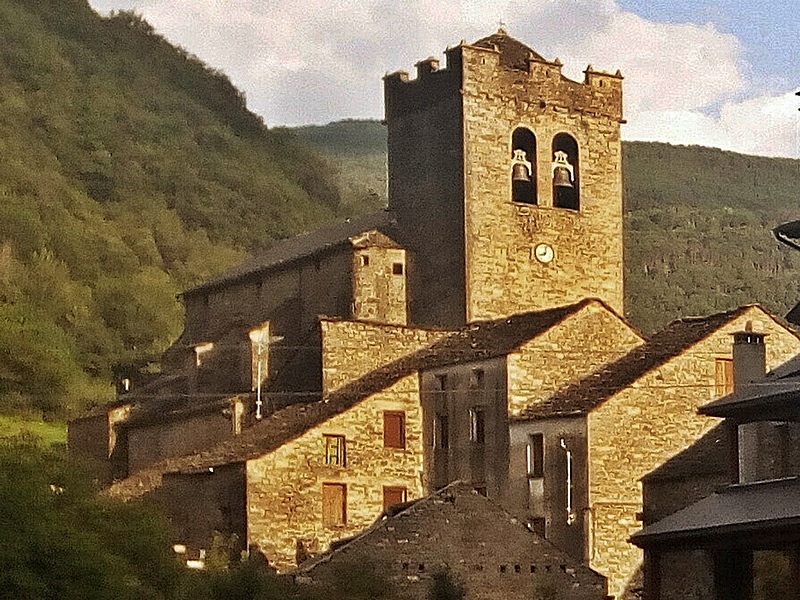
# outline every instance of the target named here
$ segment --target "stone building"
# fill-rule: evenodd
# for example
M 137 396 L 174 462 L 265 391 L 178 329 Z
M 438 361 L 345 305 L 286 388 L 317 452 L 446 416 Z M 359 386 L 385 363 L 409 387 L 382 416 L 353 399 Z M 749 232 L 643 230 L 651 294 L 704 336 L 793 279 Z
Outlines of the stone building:
M 361 534 L 338 544 L 336 548 L 304 563 L 293 573 L 296 581 L 321 589 L 331 589 L 343 568 L 353 572 L 376 571 L 387 586 L 391 597 L 423 600 L 431 597 L 431 589 L 436 578 L 446 574 L 454 584 L 462 587 L 468 598 L 479 600 L 502 598 L 525 600 L 538 597 L 555 597 L 573 600 L 603 600 L 607 598 L 604 578 L 533 533 L 499 505 L 476 492 L 471 484 L 456 482 L 424 498 L 395 506 Z
M 661 467 L 661 471 L 650 475 L 644 481 L 645 527 L 632 536 L 632 541 L 645 550 L 645 597 L 649 599 L 691 599 L 759 600 L 800 597 L 800 578 L 797 567 L 800 556 L 800 479 L 800 410 L 800 361 L 797 357 L 764 376 L 739 379 L 734 393 L 700 407 L 700 413 L 725 419 L 712 433 Z M 751 376 L 765 367 L 763 335 L 743 330 L 737 333 L 737 360 L 757 367 L 741 369 Z M 680 486 L 669 485 L 672 473 L 685 472 Z M 704 463 L 703 469 L 687 469 L 687 464 Z
M 532 518 L 538 520 L 547 538 L 576 557 L 584 557 L 590 566 L 608 577 L 611 593 L 621 595 L 642 562 L 642 552 L 627 541 L 639 527 L 643 509 L 640 479 L 708 433 L 719 420 L 697 415 L 697 408 L 733 388 L 733 334 L 748 327 L 769 336 L 766 359 L 771 367 L 779 365 L 799 347 L 797 336 L 759 307 L 749 306 L 708 317 L 678 320 L 623 356 L 526 409 L 512 419 L 510 430 L 511 461 L 508 505 L 521 505 L 526 501 Z
M 609 577 L 609 592 L 619 596 L 642 555 L 626 541 L 642 508 L 638 479 L 707 432 L 715 421 L 695 414 L 696 407 L 724 392 L 730 375 L 731 331 L 747 324 L 768 336 L 770 366 L 800 350 L 796 336 L 757 307 L 674 324 L 648 341 L 624 321 L 622 276 L 621 77 L 587 68 L 582 83 L 564 78 L 560 66 L 502 32 L 448 49 L 444 69 L 433 58 L 419 62 L 415 80 L 400 72 L 385 77 L 389 181 L 389 209 L 287 240 L 228 273 L 185 292 L 186 322 L 183 334 L 164 355 L 161 375 L 120 395 L 116 403 L 70 423 L 70 448 L 105 463 L 111 494 L 127 498 L 148 495 L 160 500 L 173 521 L 176 542 L 205 549 L 214 530 L 260 546 L 281 570 L 366 527 L 390 504 L 422 497 L 456 480 L 466 480 L 570 555 Z

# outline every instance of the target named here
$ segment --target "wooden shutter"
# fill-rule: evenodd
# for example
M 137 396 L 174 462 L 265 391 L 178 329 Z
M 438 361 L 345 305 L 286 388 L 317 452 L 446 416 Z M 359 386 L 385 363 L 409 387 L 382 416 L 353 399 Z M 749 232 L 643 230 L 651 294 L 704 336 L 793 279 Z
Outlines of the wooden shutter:
M 338 527 L 342 527 L 346 525 L 346 484 L 340 484 L 324 483 L 322 490 L 322 514 L 323 526 L 333 528 Z
M 383 413 L 384 421 L 384 446 L 391 448 L 405 448 L 405 412 L 400 412 L 388 411 Z
M 733 392 L 733 362 L 731 359 L 723 358 L 718 358 L 715 362 L 715 391 L 717 396 L 723 396 Z
M 406 487 L 383 487 L 383 506 L 384 510 L 393 505 L 401 503 L 406 501 Z

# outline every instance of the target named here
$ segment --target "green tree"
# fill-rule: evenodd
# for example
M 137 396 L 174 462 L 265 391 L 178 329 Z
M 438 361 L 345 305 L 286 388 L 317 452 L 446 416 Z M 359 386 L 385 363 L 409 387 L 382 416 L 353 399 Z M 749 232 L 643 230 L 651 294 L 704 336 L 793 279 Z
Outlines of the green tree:
M 182 569 L 172 555 L 161 519 L 137 504 L 124 504 L 100 497 L 92 479 L 76 465 L 67 460 L 63 449 L 41 447 L 32 439 L 0 439 L 0 545 L 0 596 L 17 600 L 72 600 L 167 599 L 180 597 Z

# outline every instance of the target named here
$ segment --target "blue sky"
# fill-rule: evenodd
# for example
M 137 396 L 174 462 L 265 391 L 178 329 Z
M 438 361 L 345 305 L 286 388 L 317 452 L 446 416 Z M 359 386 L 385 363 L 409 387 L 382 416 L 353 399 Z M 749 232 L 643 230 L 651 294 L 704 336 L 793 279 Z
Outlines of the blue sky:
M 543 0 L 323 0 L 89 0 L 100 13 L 120 8 L 139 12 L 163 35 L 227 74 L 246 94 L 250 108 L 263 116 L 269 125 L 295 125 L 351 118 L 382 118 L 381 76 L 398 69 L 413 71 L 414 62 L 432 55 L 441 57 L 445 48 L 465 40 L 470 42 L 495 31 L 501 21 L 509 33 L 550 59 L 561 58 L 566 75 L 579 80 L 588 63 L 598 70 L 623 71 L 625 112 L 624 138 L 713 146 L 753 154 L 799 157 L 800 101 L 793 93 L 800 88 L 800 14 L 795 0 L 755 1 Z
M 715 23 L 721 32 L 734 34 L 744 46 L 744 58 L 752 70 L 754 79 L 771 85 L 794 86 L 800 89 L 800 7 L 797 3 L 786 0 L 775 2 L 732 0 L 724 2 L 703 2 L 684 0 L 665 1 L 639 0 L 620 0 L 616 3 L 622 8 L 654 21 L 666 23 Z

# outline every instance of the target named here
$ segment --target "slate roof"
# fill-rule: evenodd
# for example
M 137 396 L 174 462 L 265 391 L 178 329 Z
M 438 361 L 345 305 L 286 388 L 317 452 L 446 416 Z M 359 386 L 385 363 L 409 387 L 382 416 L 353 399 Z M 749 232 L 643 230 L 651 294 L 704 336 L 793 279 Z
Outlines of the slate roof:
M 350 238 L 371 230 L 381 230 L 391 237 L 392 219 L 387 210 L 351 218 L 343 222 L 295 236 L 279 242 L 264 252 L 259 254 L 217 277 L 184 292 L 186 296 L 222 286 L 258 273 L 281 267 L 291 262 L 316 255 L 348 243 Z
M 292 574 L 298 580 L 324 586 L 328 581 L 326 576 L 335 575 L 339 565 L 373 563 L 391 585 L 403 588 L 409 598 L 428 597 L 429 588 L 425 583 L 433 574 L 446 567 L 466 586 L 467 598 L 531 598 L 531 582 L 545 575 L 559 591 L 559 597 L 572 599 L 605 598 L 605 579 L 530 530 L 496 503 L 474 491 L 466 482 L 456 482 L 425 498 L 399 506 L 388 516 L 383 516 L 363 532 L 348 540 L 336 544 L 333 550 L 304 562 Z
M 739 316 L 753 306 L 747 306 L 705 317 L 690 317 L 674 321 L 643 344 L 633 349 L 624 356 L 555 394 L 548 399 L 530 406 L 521 412 L 516 420 L 533 420 L 557 416 L 566 416 L 586 414 L 599 406 L 608 399 L 629 386 L 648 372 L 664 364 Z
M 730 394 L 700 407 L 699 413 L 711 416 L 735 418 L 740 421 L 769 420 L 800 420 L 800 354 L 767 374 L 764 378 L 749 384 Z
M 654 470 L 642 477 L 642 481 L 647 482 L 674 480 L 680 480 L 694 476 L 726 474 L 729 470 L 730 458 L 735 451 L 727 427 L 723 422 L 714 427 L 690 446 L 677 454 Z
M 702 544 L 711 539 L 727 536 L 760 533 L 787 528 L 795 528 L 795 538 L 800 534 L 800 484 L 800 479 L 795 477 L 784 479 L 748 484 L 733 485 L 661 520 L 643 529 L 631 536 L 631 542 L 643 548 L 665 543 Z
M 773 229 L 773 233 L 777 239 L 795 249 L 800 250 L 800 220 L 782 224 Z
M 507 34 L 504 29 L 499 29 L 497 33 L 492 34 L 477 41 L 472 44 L 473 46 L 490 49 L 495 48 L 500 52 L 500 63 L 506 67 L 523 70 L 527 70 L 529 59 L 533 59 L 542 62 L 549 62 L 540 55 L 526 45 Z
M 109 494 L 133 498 L 160 486 L 162 473 L 208 468 L 252 459 L 272 451 L 325 421 L 345 411 L 371 395 L 387 388 L 401 379 L 422 370 L 453 364 L 487 359 L 506 355 L 527 341 L 543 333 L 569 316 L 594 303 L 605 305 L 601 300 L 585 299 L 577 303 L 545 310 L 518 314 L 497 320 L 477 322 L 453 332 L 428 347 L 391 362 L 332 392 L 318 402 L 291 405 L 275 412 L 242 433 L 205 451 L 160 462 L 112 486 Z

